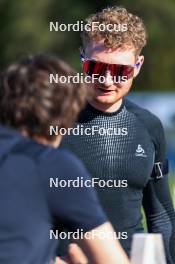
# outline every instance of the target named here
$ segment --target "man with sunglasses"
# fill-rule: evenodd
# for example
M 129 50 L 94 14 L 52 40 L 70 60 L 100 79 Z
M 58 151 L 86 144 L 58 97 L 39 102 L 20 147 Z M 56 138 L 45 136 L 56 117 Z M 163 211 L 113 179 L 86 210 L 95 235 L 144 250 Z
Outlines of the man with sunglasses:
M 127 253 L 130 254 L 131 244 L 133 234 L 144 232 L 142 221 L 141 207 L 143 207 L 146 217 L 148 232 L 153 233 L 161 233 L 163 237 L 166 252 L 167 264 L 175 264 L 175 214 L 169 191 L 168 182 L 168 164 L 165 154 L 165 140 L 163 128 L 159 119 L 154 115 L 148 111 L 139 107 L 125 98 L 131 88 L 133 80 L 139 73 L 145 57 L 141 53 L 142 48 L 146 45 L 147 37 L 145 27 L 142 20 L 138 17 L 128 12 L 125 8 L 119 7 L 107 8 L 96 14 L 89 16 L 85 21 L 88 25 L 96 21 L 105 25 L 109 24 L 118 24 L 127 23 L 127 31 L 102 31 L 98 30 L 90 31 L 84 31 L 82 37 L 84 51 L 81 51 L 81 56 L 83 71 L 92 78 L 92 83 L 89 88 L 93 91 L 93 96 L 89 99 L 85 109 L 81 113 L 77 125 L 81 125 L 84 129 L 95 127 L 100 130 L 90 135 L 83 134 L 79 136 L 72 134 L 65 137 L 63 145 L 67 147 L 80 157 L 91 174 L 92 178 L 100 179 L 96 187 L 103 206 L 115 229 L 122 234 L 124 233 L 128 235 L 122 237 L 120 241 Z M 117 127 L 121 132 L 124 127 L 127 133 L 107 133 L 108 129 L 114 132 Z M 93 82 L 94 77 L 106 77 L 104 82 L 97 81 Z M 121 184 L 116 185 L 116 181 L 119 183 L 125 181 L 125 187 Z M 120 80 L 125 77 L 127 80 L 118 82 L 114 79 Z

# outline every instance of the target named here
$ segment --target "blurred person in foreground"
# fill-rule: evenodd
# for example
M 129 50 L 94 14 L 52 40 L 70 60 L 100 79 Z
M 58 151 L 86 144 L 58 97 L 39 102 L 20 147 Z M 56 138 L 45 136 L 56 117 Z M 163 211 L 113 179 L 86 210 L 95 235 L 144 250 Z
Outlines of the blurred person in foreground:
M 55 250 L 57 243 L 57 239 L 50 239 L 50 230 L 61 230 L 65 227 L 72 232 L 82 229 L 84 234 L 83 238 L 76 241 L 82 250 L 75 245 L 71 246 L 67 260 L 63 261 L 58 259 L 58 263 L 82 263 L 107 264 L 128 263 L 128 259 L 118 241 L 107 235 L 104 240 L 97 235 L 101 233 L 108 234 L 114 232 L 100 205 L 93 188 L 60 188 L 51 188 L 49 184 L 51 178 L 67 181 L 76 179 L 80 177 L 84 180 L 91 180 L 81 161 L 68 151 L 61 148 L 57 150 L 61 140 L 61 136 L 50 136 L 49 125 L 54 125 L 59 123 L 61 127 L 67 128 L 73 123 L 83 104 L 86 96 L 86 91 L 83 86 L 72 84 L 49 84 L 49 75 L 56 73 L 60 76 L 67 76 L 74 73 L 70 67 L 62 61 L 53 56 L 41 55 L 27 57 L 18 63 L 11 66 L 1 74 L 0 81 L 0 203 L 0 264 L 42 264 L 55 263 Z M 91 235 L 95 230 L 97 234 L 95 238 Z M 84 237 L 89 231 L 89 237 Z
M 133 81 L 140 72 L 144 59 L 142 52 L 142 48 L 146 45 L 147 39 L 147 35 L 145 27 L 141 18 L 128 12 L 125 8 L 115 6 L 104 9 L 96 14 L 88 16 L 84 24 L 93 26 L 93 22 L 104 27 L 84 30 L 82 37 L 84 50 L 81 53 L 82 67 L 87 76 L 91 76 L 91 83 L 88 88 L 94 91 L 93 99 L 89 99 L 85 108 L 81 113 L 75 127 L 80 126 L 87 132 L 80 136 L 72 134 L 66 136 L 63 142 L 63 146 L 71 150 L 83 161 L 93 178 L 96 179 L 96 185 L 101 202 L 106 213 L 115 229 L 122 234 L 124 231 L 128 236 L 121 237 L 120 241 L 129 256 L 130 254 L 133 233 L 140 233 L 144 232 L 142 218 L 141 207 L 143 206 L 146 217 L 148 232 L 153 233 L 161 233 L 164 241 L 167 263 L 170 264 L 175 264 L 175 214 L 169 190 L 168 181 L 168 166 L 166 158 L 164 130 L 160 121 L 157 117 L 148 111 L 138 106 L 125 98 L 132 86 Z M 100 181 L 104 183 L 100 188 Z M 151 67 L 149 71 L 155 71 Z M 124 30 L 116 30 L 120 28 Z

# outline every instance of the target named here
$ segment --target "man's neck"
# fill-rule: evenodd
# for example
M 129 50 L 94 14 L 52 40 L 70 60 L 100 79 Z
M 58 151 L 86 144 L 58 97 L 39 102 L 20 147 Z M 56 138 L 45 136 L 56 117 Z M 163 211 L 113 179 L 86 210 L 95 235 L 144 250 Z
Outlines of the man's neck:
M 89 100 L 88 103 L 93 107 L 98 110 L 102 111 L 103 112 L 107 112 L 111 113 L 115 112 L 121 107 L 123 100 L 124 99 L 120 99 L 120 100 L 113 104 L 112 105 L 100 103 L 94 100 Z

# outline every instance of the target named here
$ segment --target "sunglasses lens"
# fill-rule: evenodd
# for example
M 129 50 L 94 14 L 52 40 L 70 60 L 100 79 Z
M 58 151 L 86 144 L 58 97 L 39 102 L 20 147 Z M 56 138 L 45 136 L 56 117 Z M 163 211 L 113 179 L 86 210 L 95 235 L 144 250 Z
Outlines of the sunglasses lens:
M 123 70 L 122 76 L 123 74 L 123 76 L 127 76 L 127 79 L 129 79 L 133 77 L 134 73 L 134 67 L 126 65 L 122 66 L 124 67 Z
M 84 61 L 83 62 L 83 70 L 86 74 L 91 76 L 94 75 L 104 75 L 106 71 L 106 64 L 99 62 L 87 60 L 86 60 Z
M 123 65 L 111 64 L 109 67 L 110 72 L 113 77 L 120 77 L 124 76 L 127 77 L 128 80 L 130 78 L 133 77 L 134 72 L 134 68 L 131 66 L 127 65 Z
M 104 76 L 106 75 L 106 71 L 110 71 L 110 74 L 114 77 L 116 78 L 124 76 L 128 79 L 132 77 L 133 77 L 134 72 L 134 68 L 131 66 L 127 65 L 109 64 L 104 63 L 91 60 L 84 60 L 83 63 L 83 70 L 86 74 L 90 76 L 95 75 Z

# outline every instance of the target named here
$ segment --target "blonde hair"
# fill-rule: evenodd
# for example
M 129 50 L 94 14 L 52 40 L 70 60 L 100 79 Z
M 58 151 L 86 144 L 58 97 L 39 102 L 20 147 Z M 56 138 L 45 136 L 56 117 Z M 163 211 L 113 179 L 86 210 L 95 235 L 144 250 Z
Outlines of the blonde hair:
M 141 18 L 128 12 L 125 8 L 116 6 L 110 7 L 104 9 L 100 12 L 93 14 L 89 16 L 85 19 L 85 24 L 93 25 L 93 22 L 97 22 L 100 24 L 107 25 L 112 24 L 118 26 L 125 24 L 127 25 L 127 31 L 114 31 L 116 30 L 111 31 L 107 30 L 101 31 L 97 28 L 90 31 L 84 30 L 82 34 L 82 38 L 84 47 L 86 47 L 87 43 L 91 41 L 99 41 L 104 39 L 104 45 L 108 48 L 114 49 L 117 48 L 122 49 L 129 46 L 134 48 L 138 55 L 146 44 L 147 40 L 147 36 L 146 29 L 143 22 Z

